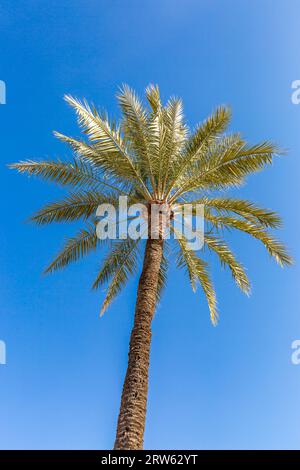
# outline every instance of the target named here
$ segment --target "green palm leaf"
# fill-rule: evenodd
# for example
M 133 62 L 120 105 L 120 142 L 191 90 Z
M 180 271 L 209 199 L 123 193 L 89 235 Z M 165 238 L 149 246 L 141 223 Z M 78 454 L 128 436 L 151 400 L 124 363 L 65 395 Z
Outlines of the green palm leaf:
M 230 215 L 234 213 L 256 224 L 260 224 L 264 227 L 275 228 L 281 227 L 282 223 L 281 218 L 275 212 L 259 207 L 250 201 L 233 198 L 211 198 L 207 196 L 205 196 L 191 201 L 194 207 L 194 213 L 197 204 L 202 204 L 207 208 L 214 209 L 219 215 Z M 182 207 L 182 204 L 178 205 Z
M 81 161 L 75 159 L 73 162 L 63 162 L 59 160 L 55 161 L 43 161 L 39 162 L 30 160 L 20 162 L 8 165 L 10 168 L 15 169 L 20 173 L 26 173 L 31 176 L 31 175 L 38 176 L 46 180 L 52 181 L 63 186 L 68 185 L 74 187 L 85 186 L 93 189 L 102 186 L 103 182 L 97 176 L 90 166 L 87 165 Z
M 202 124 L 198 126 L 196 130 L 187 141 L 186 149 L 182 156 L 180 157 L 175 165 L 174 175 L 168 187 L 167 195 L 169 195 L 173 187 L 176 187 L 177 182 L 193 162 L 197 161 L 209 146 L 215 141 L 217 136 L 224 132 L 229 123 L 231 115 L 230 109 L 225 107 L 220 107 L 207 119 Z
M 206 233 L 204 239 L 205 243 L 210 250 L 216 253 L 219 258 L 222 265 L 228 266 L 231 271 L 233 277 L 239 287 L 244 293 L 249 294 L 250 292 L 250 284 L 247 276 L 243 267 L 235 258 L 232 252 L 224 241 L 216 237 Z
M 103 195 L 102 193 L 86 191 L 81 191 L 79 192 L 72 193 L 67 197 L 60 201 L 48 204 L 33 215 L 31 219 L 34 222 L 40 225 L 48 224 L 54 222 L 67 222 L 81 219 L 85 220 L 92 216 L 94 216 L 99 205 L 109 203 L 115 206 L 118 204 L 118 197 L 111 195 Z
M 223 228 L 236 229 L 244 232 L 248 234 L 261 241 L 269 253 L 277 262 L 281 267 L 292 264 L 292 259 L 288 254 L 286 249 L 282 243 L 274 238 L 268 233 L 259 226 L 247 221 L 242 220 L 227 216 L 215 216 L 208 212 L 207 212 L 205 216 L 207 220 L 211 223 L 218 229 Z
M 81 229 L 77 235 L 67 240 L 63 248 L 47 268 L 46 267 L 45 273 L 50 273 L 56 270 L 64 268 L 69 265 L 69 264 L 78 260 L 97 248 L 101 241 L 97 236 L 96 232 L 95 223 L 90 223 L 83 229 Z
M 94 282 L 93 287 L 94 289 L 98 289 L 102 285 L 106 283 L 111 279 L 112 279 L 107 289 L 105 298 L 99 315 L 102 316 L 109 305 L 125 285 L 127 283 L 129 276 L 133 275 L 137 268 L 137 257 L 138 253 L 137 249 L 140 239 L 136 240 L 130 239 L 115 243 L 112 249 L 104 261 L 102 266 Z
M 207 263 L 200 258 L 192 251 L 187 248 L 186 241 L 184 238 L 178 238 L 178 242 L 180 249 L 177 258 L 177 267 L 181 268 L 184 267 L 186 268 L 193 291 L 196 292 L 197 282 L 198 280 L 205 294 L 209 307 L 211 320 L 214 325 L 216 325 L 218 318 L 217 304 L 215 291 L 211 280 L 209 274 L 207 267 Z
M 75 110 L 77 114 L 79 123 L 83 130 L 89 137 L 90 141 L 94 143 L 95 156 L 91 158 L 92 162 L 101 167 L 101 168 L 114 176 L 136 182 L 144 193 L 144 195 L 149 195 L 147 188 L 134 162 L 128 153 L 120 132 L 120 128 L 115 128 L 109 122 L 107 117 L 101 117 L 95 108 L 91 108 L 86 101 L 83 102 L 66 94 L 65 99 Z
M 117 96 L 121 108 L 123 113 L 122 127 L 127 142 L 130 142 L 130 147 L 137 159 L 144 175 L 147 174 L 151 184 L 153 193 L 156 194 L 156 185 L 153 166 L 154 165 L 153 158 L 150 154 L 151 150 L 150 149 L 151 142 L 149 138 L 149 126 L 147 113 L 136 94 L 131 88 L 124 84 Z M 156 114 L 153 119 L 155 121 Z

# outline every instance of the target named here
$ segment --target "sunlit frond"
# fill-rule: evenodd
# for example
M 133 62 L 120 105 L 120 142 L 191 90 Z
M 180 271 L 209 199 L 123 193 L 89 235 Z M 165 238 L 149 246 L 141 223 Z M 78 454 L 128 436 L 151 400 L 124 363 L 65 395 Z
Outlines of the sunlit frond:
M 183 107 L 181 99 L 170 99 L 163 111 L 162 116 L 164 128 L 164 135 L 161 156 L 160 155 L 161 162 L 160 164 L 162 184 L 162 194 L 164 194 L 168 181 L 172 178 L 174 170 L 173 170 L 175 163 L 179 157 L 180 154 L 186 141 L 188 130 L 184 122 Z
M 156 114 L 161 110 L 162 105 L 160 97 L 160 91 L 158 85 L 156 85 L 150 84 L 146 89 L 145 95 L 153 113 Z
M 183 238 L 177 240 L 180 247 L 177 259 L 177 266 L 180 268 L 185 267 L 187 271 L 189 278 L 193 291 L 195 291 L 197 286 L 197 281 L 199 281 L 206 296 L 209 307 L 211 320 L 214 325 L 217 323 L 218 317 L 217 304 L 215 291 L 211 280 L 209 274 L 207 267 L 207 263 L 198 257 L 195 252 L 188 249 L 186 245 L 186 240 Z
M 216 237 L 209 234 L 205 234 L 204 239 L 205 244 L 209 249 L 217 254 L 222 265 L 227 266 L 230 270 L 234 279 L 241 290 L 247 294 L 251 293 L 250 292 L 250 284 L 248 278 L 242 265 L 236 260 L 234 255 L 226 243 L 221 239 Z
M 156 186 L 153 168 L 153 163 L 151 160 L 150 150 L 148 118 L 147 113 L 137 95 L 131 88 L 124 84 L 117 96 L 123 115 L 122 124 L 122 128 L 127 142 L 139 163 L 142 173 L 147 175 L 150 181 L 153 193 L 156 194 Z
M 212 208 L 222 215 L 230 215 L 232 212 L 256 224 L 260 224 L 264 227 L 277 228 L 282 225 L 281 217 L 275 212 L 268 209 L 262 208 L 256 205 L 250 201 L 233 198 L 228 198 L 222 197 L 212 198 L 205 196 L 198 199 L 193 199 L 191 202 L 195 208 L 197 204 L 201 204 L 208 208 Z
M 115 208 L 118 203 L 118 198 L 112 195 L 99 193 L 95 191 L 81 191 L 79 192 L 72 193 L 64 199 L 60 201 L 48 204 L 33 215 L 31 219 L 34 222 L 40 225 L 48 224 L 54 222 L 67 222 L 81 219 L 85 220 L 96 214 L 97 207 L 101 204 L 109 203 L 114 205 Z
M 205 215 L 206 219 L 211 223 L 218 229 L 223 228 L 231 228 L 239 230 L 249 234 L 262 242 L 269 253 L 277 262 L 280 266 L 289 265 L 292 263 L 292 259 L 289 255 L 284 245 L 279 241 L 275 239 L 260 226 L 254 224 L 248 221 L 237 219 L 233 217 L 225 216 L 216 216 L 209 213 L 208 211 Z
M 40 162 L 29 160 L 8 165 L 10 168 L 15 169 L 19 172 L 40 177 L 46 180 L 52 181 L 63 186 L 67 185 L 75 187 L 84 186 L 88 187 L 92 189 L 102 186 L 102 181 L 97 176 L 90 166 L 79 161 L 76 159 L 72 162 L 63 162 L 59 160 L 53 161 L 40 161 Z
M 88 136 L 92 143 L 93 141 L 95 153 L 90 156 L 92 163 L 98 165 L 104 170 L 118 178 L 124 178 L 125 180 L 134 181 L 138 184 L 145 195 L 150 195 L 142 178 L 138 168 L 128 153 L 120 132 L 120 128 L 111 125 L 107 118 L 101 117 L 96 109 L 90 107 L 86 101 L 83 102 L 68 95 L 64 98 L 75 110 L 77 114 L 79 123 L 83 130 Z
M 222 132 L 224 132 L 229 123 L 231 115 L 230 109 L 225 107 L 219 107 L 213 114 L 197 127 L 196 131 L 192 134 L 187 143 L 185 151 L 180 159 L 176 163 L 174 171 L 174 176 L 168 186 L 168 194 L 170 193 L 173 187 L 176 187 L 178 181 L 193 162 L 197 161 L 200 157 L 203 154 Z
M 239 146 L 232 144 L 232 148 L 225 152 L 218 152 L 217 149 L 213 151 L 215 158 L 210 158 L 206 159 L 207 163 L 202 167 L 196 169 L 195 172 L 189 172 L 190 174 L 182 184 L 173 197 L 174 199 L 186 193 L 195 191 L 200 189 L 204 190 L 209 189 L 221 189 L 240 185 L 245 177 L 250 174 L 258 171 L 262 169 L 268 164 L 272 163 L 274 157 L 279 151 L 275 145 L 267 142 L 250 147 L 241 142 Z
M 47 268 L 46 267 L 45 273 L 50 273 L 56 270 L 61 269 L 78 260 L 90 252 L 95 250 L 101 241 L 97 236 L 96 231 L 95 223 L 88 223 L 85 229 L 81 229 L 77 235 L 73 237 L 68 239 L 63 248 Z
M 106 296 L 99 315 L 103 315 L 108 306 L 117 295 L 127 282 L 129 277 L 134 274 L 137 268 L 138 242 L 139 244 L 140 239 L 135 240 L 127 239 L 127 240 L 116 242 L 108 255 L 105 259 L 101 268 L 94 282 L 93 287 L 95 290 L 109 281 L 111 281 L 106 291 Z

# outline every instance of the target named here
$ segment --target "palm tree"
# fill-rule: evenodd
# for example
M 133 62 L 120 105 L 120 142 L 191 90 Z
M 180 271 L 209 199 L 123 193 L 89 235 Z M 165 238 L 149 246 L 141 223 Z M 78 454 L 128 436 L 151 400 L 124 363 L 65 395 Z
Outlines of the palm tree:
M 216 324 L 218 317 L 215 292 L 206 261 L 188 247 L 187 239 L 183 236 L 168 240 L 160 233 L 159 238 L 102 240 L 98 239 L 95 228 L 97 207 L 104 201 L 117 205 L 119 195 L 127 195 L 130 203 L 137 202 L 144 203 L 150 212 L 152 206 L 164 202 L 172 213 L 187 202 L 204 204 L 206 227 L 204 240 L 207 250 L 216 254 L 222 265 L 227 266 L 239 288 L 248 295 L 250 284 L 244 269 L 223 238 L 225 229 L 244 232 L 259 240 L 281 266 L 290 264 L 291 260 L 283 245 L 267 231 L 280 225 L 280 218 L 274 212 L 261 208 L 249 201 L 225 196 L 224 190 L 239 186 L 249 174 L 259 171 L 269 164 L 279 152 L 275 145 L 266 141 L 253 146 L 246 143 L 239 134 L 224 134 L 230 120 L 230 109 L 221 106 L 191 132 L 185 123 L 181 99 L 172 98 L 163 107 L 158 87 L 151 85 L 146 90 L 147 108 L 127 85 L 117 95 L 122 114 L 120 123 L 109 120 L 108 116 L 86 102 L 66 95 L 66 100 L 76 112 L 79 125 L 87 139 L 79 140 L 55 132 L 56 137 L 70 146 L 74 154 L 74 161 L 23 161 L 9 165 L 20 172 L 41 177 L 72 189 L 65 199 L 47 205 L 35 214 L 31 220 L 40 225 L 56 222 L 85 221 L 86 226 L 70 239 L 47 268 L 47 273 L 63 268 L 101 246 L 106 245 L 108 249 L 101 268 L 93 284 L 94 289 L 108 284 L 101 315 L 125 285 L 129 277 L 138 270 L 139 256 L 144 245 L 143 263 L 138 287 L 133 329 L 131 334 L 128 365 L 123 388 L 114 449 L 142 449 L 146 414 L 151 333 L 151 325 L 156 305 L 166 281 L 170 249 L 178 267 L 186 270 L 193 290 L 200 284 L 207 299 L 212 323 Z M 222 189 L 221 197 L 215 193 Z

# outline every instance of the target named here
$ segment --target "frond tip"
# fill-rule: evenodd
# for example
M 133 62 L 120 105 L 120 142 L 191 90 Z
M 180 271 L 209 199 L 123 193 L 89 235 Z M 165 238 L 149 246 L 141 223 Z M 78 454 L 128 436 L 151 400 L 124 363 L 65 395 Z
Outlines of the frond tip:
M 208 212 L 206 214 L 206 219 L 218 230 L 223 228 L 234 229 L 244 232 L 248 234 L 262 242 L 268 252 L 276 261 L 281 267 L 287 266 L 292 264 L 293 260 L 287 251 L 285 246 L 281 242 L 277 240 L 259 225 L 240 219 L 235 218 L 230 216 L 215 216 Z
M 209 249 L 217 254 L 222 265 L 228 266 L 237 285 L 245 294 L 250 295 L 250 283 L 248 278 L 242 265 L 236 260 L 234 255 L 224 241 L 208 234 L 206 234 L 204 238 L 205 242 Z
M 45 274 L 53 272 L 57 270 L 62 269 L 69 265 L 69 264 L 78 260 L 92 251 L 96 249 L 100 241 L 97 236 L 95 226 L 93 223 L 89 223 L 84 229 L 81 229 L 77 235 L 67 240 L 63 248 L 51 263 L 44 271 Z
M 215 291 L 214 287 L 210 278 L 206 263 L 195 254 L 195 252 L 189 250 L 186 245 L 186 241 L 183 237 L 183 239 L 178 239 L 178 242 L 180 249 L 179 253 L 177 257 L 177 266 L 186 268 L 190 280 L 191 286 L 195 293 L 197 285 L 198 280 L 205 294 L 208 304 L 210 312 L 210 317 L 213 325 L 217 324 L 219 316 L 217 309 L 217 303 Z
M 97 289 L 104 284 L 110 281 L 106 291 L 106 295 L 99 315 L 102 316 L 112 301 L 118 294 L 127 282 L 129 277 L 137 270 L 137 260 L 139 239 L 135 240 L 128 239 L 121 242 L 116 242 L 113 248 L 105 259 L 101 268 L 93 284 L 93 288 Z

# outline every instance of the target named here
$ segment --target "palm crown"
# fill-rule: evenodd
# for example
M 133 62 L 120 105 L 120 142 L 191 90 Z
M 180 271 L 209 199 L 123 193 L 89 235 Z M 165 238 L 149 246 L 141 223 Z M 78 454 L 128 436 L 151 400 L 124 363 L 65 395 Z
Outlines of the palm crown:
M 111 240 L 101 241 L 97 236 L 95 228 L 95 215 L 97 207 L 104 201 L 117 205 L 119 195 L 127 195 L 130 202 L 141 202 L 149 205 L 163 202 L 174 208 L 188 202 L 204 204 L 206 227 L 204 238 L 205 247 L 217 255 L 222 265 L 228 266 L 237 285 L 245 294 L 250 292 L 250 284 L 244 269 L 223 238 L 224 229 L 237 230 L 245 232 L 262 242 L 271 256 L 282 266 L 290 263 L 291 259 L 282 244 L 266 231 L 280 226 L 280 218 L 272 211 L 261 208 L 249 201 L 215 195 L 217 191 L 239 186 L 247 175 L 260 170 L 271 163 L 278 150 L 271 142 L 264 142 L 250 147 L 238 134 L 224 134 L 230 120 L 230 109 L 221 106 L 192 132 L 188 128 L 184 119 L 181 99 L 172 98 L 163 107 L 158 87 L 151 85 L 146 89 L 147 109 L 128 86 L 124 86 L 117 96 L 122 112 L 120 124 L 109 120 L 108 116 L 86 102 L 66 95 L 65 100 L 75 109 L 80 127 L 86 136 L 86 140 L 78 140 L 55 132 L 56 137 L 69 145 L 74 153 L 74 161 L 24 161 L 10 165 L 20 172 L 38 176 L 73 189 L 65 199 L 46 205 L 31 218 L 38 224 L 84 220 L 86 224 L 76 236 L 68 239 L 64 247 L 48 267 L 45 272 L 53 272 L 84 256 L 106 242 L 109 246 L 101 268 L 93 284 L 95 289 L 107 283 L 106 296 L 101 310 L 102 314 L 138 267 L 141 239 Z M 195 252 L 188 249 L 185 236 L 174 241 L 177 267 L 185 267 L 193 290 L 200 283 L 207 298 L 212 322 L 216 323 L 218 316 L 215 291 L 209 273 L 207 263 Z M 161 264 L 158 282 L 158 297 L 166 281 L 168 262 L 168 243 L 164 241 L 164 253 Z

